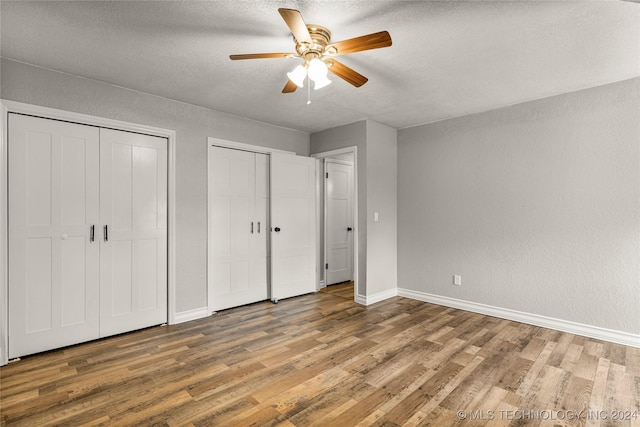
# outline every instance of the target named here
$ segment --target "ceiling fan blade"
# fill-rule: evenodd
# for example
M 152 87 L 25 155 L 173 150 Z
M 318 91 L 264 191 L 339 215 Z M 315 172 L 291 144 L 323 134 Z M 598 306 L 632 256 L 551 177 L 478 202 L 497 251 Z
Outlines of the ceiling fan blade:
M 298 86 L 290 80 L 288 80 L 282 91 L 282 93 L 291 93 L 295 92 Z
M 283 8 L 279 8 L 278 10 L 282 17 L 294 36 L 297 41 L 301 43 L 307 43 L 312 44 L 313 42 L 301 14 L 298 10 Z
M 354 70 L 347 66 L 335 60 L 331 60 L 326 63 L 333 63 L 328 69 L 330 72 L 346 81 L 356 87 L 359 87 L 365 84 L 368 80 L 368 78 L 360 74 Z
M 255 54 L 240 54 L 230 55 L 230 59 L 233 60 L 258 59 L 265 58 L 287 58 L 296 57 L 299 55 L 292 53 L 257 53 Z
M 329 50 L 332 46 L 338 52 L 330 56 L 337 56 L 367 50 L 382 48 L 392 46 L 392 41 L 390 35 L 386 30 L 379 32 L 333 43 L 328 46 Z

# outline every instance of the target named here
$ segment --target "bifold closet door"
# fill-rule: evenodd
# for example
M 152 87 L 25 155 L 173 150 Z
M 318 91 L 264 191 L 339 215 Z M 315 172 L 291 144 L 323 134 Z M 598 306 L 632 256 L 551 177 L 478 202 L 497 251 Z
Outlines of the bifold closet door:
M 268 155 L 218 147 L 209 147 L 209 262 L 208 273 L 209 307 L 214 311 L 238 306 L 268 299 L 267 265 L 268 217 Z
M 265 154 L 255 153 L 255 196 L 254 200 L 255 206 L 253 218 L 256 222 L 250 248 L 254 262 L 251 268 L 251 279 L 253 283 L 260 284 L 260 289 L 259 296 L 256 292 L 257 301 L 268 299 L 270 277 L 269 279 L 270 263 L 269 228 L 269 208 L 270 204 L 269 189 L 269 156 Z
M 100 244 L 100 335 L 105 336 L 167 322 L 167 140 L 163 138 L 107 129 L 100 129 L 100 209 L 101 227 L 98 233 Z
M 99 334 L 99 196 L 99 128 L 14 114 L 8 114 L 8 171 L 9 305 L 9 357 L 13 358 L 98 338 Z
M 271 234 L 271 296 L 273 301 L 316 291 L 316 159 L 300 156 L 271 153 L 271 225 L 273 230 Z

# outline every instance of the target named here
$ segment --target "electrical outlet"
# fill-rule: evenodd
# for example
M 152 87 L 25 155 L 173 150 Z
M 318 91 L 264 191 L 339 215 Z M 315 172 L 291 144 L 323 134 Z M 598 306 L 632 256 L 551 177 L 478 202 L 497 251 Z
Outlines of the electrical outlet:
M 453 285 L 460 286 L 461 286 L 461 282 L 462 280 L 461 275 L 454 275 L 453 278 Z

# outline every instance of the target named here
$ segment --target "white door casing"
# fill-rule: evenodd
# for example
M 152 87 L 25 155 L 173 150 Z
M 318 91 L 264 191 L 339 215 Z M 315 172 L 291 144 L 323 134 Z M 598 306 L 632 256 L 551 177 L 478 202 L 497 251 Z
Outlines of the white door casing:
M 325 280 L 327 285 L 353 280 L 353 212 L 352 208 L 353 192 L 353 167 L 350 163 L 325 158 L 325 201 L 326 205 L 325 224 L 326 266 L 326 276 Z
M 267 299 L 268 295 L 267 266 L 268 257 L 267 248 L 268 234 L 266 228 L 268 221 L 268 155 L 213 146 L 209 146 L 209 172 L 208 187 L 209 217 L 208 306 L 213 311 L 229 308 Z
M 108 129 L 100 129 L 100 211 L 101 227 L 99 231 L 100 249 L 100 335 L 105 336 L 168 322 L 167 320 L 167 139 L 158 137 Z
M 316 291 L 316 212 L 315 208 L 316 200 L 315 190 L 316 162 L 313 158 L 271 153 L 271 255 L 272 265 L 271 298 L 276 302 L 281 299 Z
M 98 128 L 14 114 L 10 114 L 8 155 L 9 213 L 9 358 L 47 350 L 97 338 L 99 334 L 99 231 L 99 132 Z M 95 240 L 91 242 L 92 226 L 94 231 Z

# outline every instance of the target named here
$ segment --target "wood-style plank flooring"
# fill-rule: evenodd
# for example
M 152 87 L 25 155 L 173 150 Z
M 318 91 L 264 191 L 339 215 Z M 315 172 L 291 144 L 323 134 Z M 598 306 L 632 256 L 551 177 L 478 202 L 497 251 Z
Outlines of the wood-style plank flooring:
M 571 425 L 640 426 L 640 350 L 561 332 L 397 297 L 366 307 L 331 292 L 320 292 L 275 303 L 265 302 L 224 311 L 207 318 L 178 325 L 157 327 L 28 357 L 0 368 L 1 425 L 32 426 L 164 425 L 225 426 L 398 426 L 402 425 L 467 426 L 566 426 Z
M 354 284 L 353 280 L 348 282 L 340 283 L 333 285 L 328 286 L 321 289 L 320 292 L 324 292 L 327 293 L 354 301 Z

